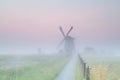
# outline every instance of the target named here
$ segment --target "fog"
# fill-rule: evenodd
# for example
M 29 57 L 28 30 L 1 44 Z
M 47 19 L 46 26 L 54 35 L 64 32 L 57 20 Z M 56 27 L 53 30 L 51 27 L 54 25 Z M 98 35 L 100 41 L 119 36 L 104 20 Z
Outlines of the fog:
M 74 27 L 70 35 L 71 36 L 75 38 L 76 47 L 76 51 L 82 53 L 86 47 L 91 47 L 95 48 L 97 52 L 103 54 L 104 51 L 107 54 L 114 55 L 118 56 L 120 52 L 120 26 L 120 22 L 119 24 L 120 18 L 120 4 L 119 6 L 120 1 L 116 0 L 115 1 L 111 0 L 104 0 L 106 1 L 100 0 L 86 0 L 88 1 L 80 0 L 69 0 L 71 1 L 65 0 L 53 0 L 49 1 L 49 0 L 45 1 L 23 0 L 19 1 L 11 0 L 13 1 L 5 0 L 1 0 L 0 3 L 0 54 L 37 54 L 39 53 L 38 49 L 42 49 L 40 50 L 45 54 L 49 54 L 56 53 L 61 49 L 64 47 L 62 46 L 58 49 L 56 49 L 56 48 L 60 42 L 63 38 L 63 37 L 59 29 L 60 26 L 62 26 L 65 33 L 67 33 L 67 32 L 72 25 Z

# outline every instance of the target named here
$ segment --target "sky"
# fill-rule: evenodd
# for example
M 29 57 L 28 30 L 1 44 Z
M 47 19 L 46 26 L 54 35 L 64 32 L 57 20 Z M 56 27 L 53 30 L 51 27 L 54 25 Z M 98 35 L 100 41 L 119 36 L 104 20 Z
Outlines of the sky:
M 113 49 L 116 51 L 118 51 L 120 47 L 120 14 L 120 0 L 0 0 L 0 54 L 9 54 L 13 53 L 18 54 L 32 53 L 36 53 L 38 48 L 41 48 L 48 51 L 52 50 L 56 49 L 55 48 L 63 38 L 59 30 L 59 26 L 62 26 L 65 32 L 66 33 L 72 25 L 74 28 L 70 34 L 71 36 L 75 38 L 75 41 L 77 45 L 78 49 L 82 47 L 91 46 L 101 48 L 106 48 Z

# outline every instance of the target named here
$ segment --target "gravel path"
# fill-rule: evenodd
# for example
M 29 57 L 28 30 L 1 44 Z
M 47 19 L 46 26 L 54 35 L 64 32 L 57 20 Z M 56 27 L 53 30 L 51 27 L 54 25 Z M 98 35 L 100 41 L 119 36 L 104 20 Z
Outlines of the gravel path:
M 77 59 L 77 55 L 76 54 L 74 55 L 73 56 L 66 66 L 64 68 L 62 71 L 55 80 L 75 80 L 76 69 Z

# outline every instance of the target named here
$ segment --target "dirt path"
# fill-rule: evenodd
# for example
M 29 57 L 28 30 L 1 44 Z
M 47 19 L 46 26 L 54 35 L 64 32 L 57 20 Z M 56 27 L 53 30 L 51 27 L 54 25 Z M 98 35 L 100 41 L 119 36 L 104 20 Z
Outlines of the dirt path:
M 77 55 L 73 55 L 73 57 L 72 58 L 64 68 L 62 71 L 55 80 L 75 80 L 76 69 L 77 59 Z

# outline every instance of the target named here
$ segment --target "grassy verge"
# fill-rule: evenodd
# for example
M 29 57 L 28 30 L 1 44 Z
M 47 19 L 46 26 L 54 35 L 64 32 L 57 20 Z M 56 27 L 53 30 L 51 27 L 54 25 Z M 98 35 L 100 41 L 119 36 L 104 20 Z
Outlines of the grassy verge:
M 120 64 L 120 59 L 118 58 L 112 58 L 114 57 L 110 58 L 111 57 L 102 58 L 98 57 L 100 58 L 96 57 L 88 57 L 84 58 L 88 64 L 89 64 L 91 68 L 90 73 L 91 71 L 91 75 L 89 76 L 91 76 L 91 80 L 120 80 L 120 75 L 119 77 L 120 71 L 120 66 L 119 62 Z
M 80 60 L 78 59 L 76 70 L 76 80 L 85 80 L 83 75 L 82 68 L 81 63 L 80 65 Z
M 9 69 L 0 70 L 0 80 L 54 80 L 59 73 L 67 62 L 69 60 L 70 56 L 62 55 L 51 55 L 53 56 L 49 55 L 51 56 L 39 56 L 41 57 L 37 56 L 26 57 L 25 56 L 24 61 L 26 60 L 29 65 L 22 67 L 17 67 Z

